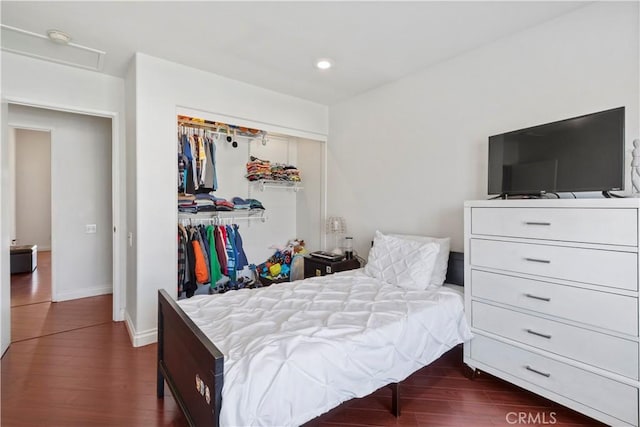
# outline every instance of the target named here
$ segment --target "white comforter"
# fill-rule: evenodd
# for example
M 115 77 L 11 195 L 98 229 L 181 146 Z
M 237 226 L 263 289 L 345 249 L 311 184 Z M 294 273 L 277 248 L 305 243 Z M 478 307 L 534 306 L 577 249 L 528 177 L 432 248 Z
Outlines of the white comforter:
M 425 291 L 405 290 L 369 277 L 361 269 L 327 276 L 274 285 L 268 288 L 236 291 L 214 296 L 196 296 L 178 303 L 225 356 L 220 424 L 224 426 L 242 426 L 257 425 L 272 426 L 299 425 L 316 417 L 351 398 L 364 396 L 389 383 L 401 381 L 420 368 L 430 363 L 455 345 L 471 338 L 463 310 L 463 299 L 460 293 L 445 287 Z

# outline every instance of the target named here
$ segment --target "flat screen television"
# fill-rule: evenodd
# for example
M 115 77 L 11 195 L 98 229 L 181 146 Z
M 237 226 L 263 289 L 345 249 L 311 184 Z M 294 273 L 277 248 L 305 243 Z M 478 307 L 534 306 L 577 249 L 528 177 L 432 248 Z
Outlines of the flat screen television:
M 505 133 L 489 137 L 488 182 L 488 193 L 507 195 L 538 195 L 546 193 L 624 190 L 624 123 L 625 111 L 624 107 L 617 108 Z

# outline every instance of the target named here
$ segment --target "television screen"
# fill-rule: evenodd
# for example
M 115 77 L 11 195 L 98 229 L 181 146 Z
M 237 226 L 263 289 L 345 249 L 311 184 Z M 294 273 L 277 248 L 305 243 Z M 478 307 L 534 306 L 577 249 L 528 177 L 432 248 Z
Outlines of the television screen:
M 607 191 L 624 189 L 624 107 L 613 109 L 497 135 L 489 137 L 488 194 L 528 195 L 555 192 Z

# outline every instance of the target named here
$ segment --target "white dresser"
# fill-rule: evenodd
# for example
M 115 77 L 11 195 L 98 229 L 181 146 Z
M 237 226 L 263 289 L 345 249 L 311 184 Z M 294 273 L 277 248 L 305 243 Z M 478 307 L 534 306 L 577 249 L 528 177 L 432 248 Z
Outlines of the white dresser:
M 474 338 L 464 346 L 464 362 L 472 368 L 487 372 L 608 424 L 638 426 L 639 353 L 638 276 L 640 199 L 605 199 L 543 200 L 512 200 L 470 201 L 465 203 L 465 303 Z

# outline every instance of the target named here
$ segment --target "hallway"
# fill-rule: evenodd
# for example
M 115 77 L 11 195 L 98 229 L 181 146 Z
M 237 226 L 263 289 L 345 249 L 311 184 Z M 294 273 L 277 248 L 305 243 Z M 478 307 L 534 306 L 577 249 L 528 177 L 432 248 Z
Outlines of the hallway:
M 27 273 L 15 274 L 11 276 L 11 290 L 12 342 L 18 342 L 24 340 L 96 325 L 111 322 L 111 311 L 112 299 L 111 295 L 107 295 L 55 303 L 51 303 L 51 251 L 43 251 L 38 253 L 38 266 L 33 273 Z

